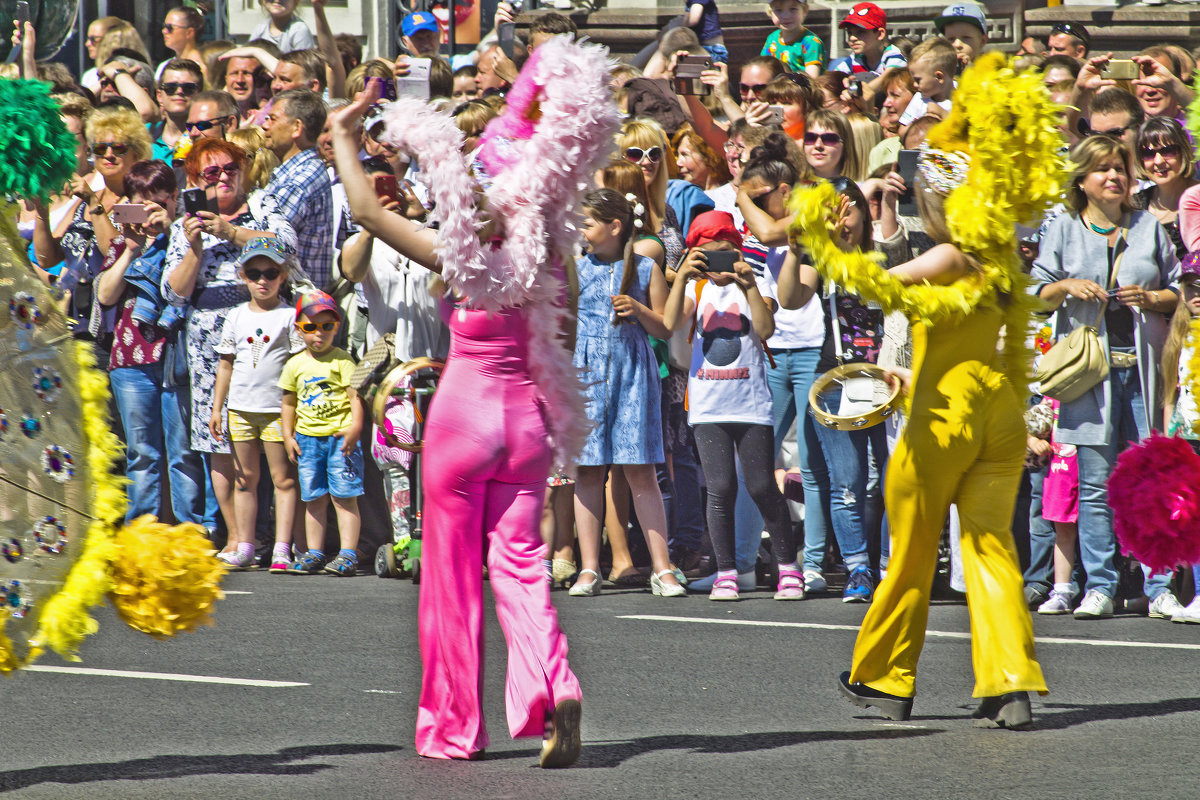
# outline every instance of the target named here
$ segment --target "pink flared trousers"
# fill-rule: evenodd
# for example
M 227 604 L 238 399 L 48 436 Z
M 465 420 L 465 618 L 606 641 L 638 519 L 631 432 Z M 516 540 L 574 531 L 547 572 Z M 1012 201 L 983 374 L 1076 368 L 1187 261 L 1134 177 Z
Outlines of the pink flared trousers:
M 416 749 L 423 757 L 468 758 L 489 745 L 482 710 L 482 659 L 483 637 L 482 574 L 484 540 L 488 541 L 488 574 L 508 649 L 506 692 L 507 723 L 512 737 L 542 736 L 547 714 L 563 699 L 581 699 L 580 686 L 568 663 L 566 638 L 558 625 L 542 563 L 546 549 L 539 532 L 545 487 L 551 459 L 545 415 L 545 403 L 529 375 L 527 343 L 523 313 L 512 309 L 490 314 L 472 310 L 451 311 L 452 348 L 426 425 L 423 473 L 425 499 L 419 615 L 419 641 L 424 669 L 416 730 Z

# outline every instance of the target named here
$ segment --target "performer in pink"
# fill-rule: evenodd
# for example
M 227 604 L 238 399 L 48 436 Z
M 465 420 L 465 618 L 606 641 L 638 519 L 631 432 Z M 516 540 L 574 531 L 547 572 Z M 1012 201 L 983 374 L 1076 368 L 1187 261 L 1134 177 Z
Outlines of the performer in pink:
M 607 88 L 608 64 L 604 50 L 558 37 L 536 49 L 509 94 L 507 112 L 490 123 L 475 157 L 473 177 L 461 152 L 462 136 L 450 117 L 419 101 L 399 100 L 386 107 L 380 139 L 415 157 L 430 188 L 436 232 L 382 209 L 359 164 L 354 124 L 376 98 L 363 94 L 331 118 L 337 164 L 357 223 L 407 257 L 443 275 L 456 300 L 445 307 L 452 336 L 450 353 L 426 425 L 423 471 L 425 506 L 419 633 L 424 672 L 417 722 L 416 749 L 424 757 L 477 758 L 489 744 L 482 713 L 482 551 L 487 538 L 489 576 L 508 649 L 506 702 L 509 731 L 514 737 L 543 735 L 542 767 L 573 764 L 580 752 L 581 689 L 567 662 L 567 642 L 558 625 L 542 563 L 546 551 L 539 534 L 545 479 L 553 467 L 570 466 L 587 432 L 582 392 L 559 334 L 566 311 L 565 264 L 578 234 L 573 222 L 586 181 L 608 150 L 619 121 Z

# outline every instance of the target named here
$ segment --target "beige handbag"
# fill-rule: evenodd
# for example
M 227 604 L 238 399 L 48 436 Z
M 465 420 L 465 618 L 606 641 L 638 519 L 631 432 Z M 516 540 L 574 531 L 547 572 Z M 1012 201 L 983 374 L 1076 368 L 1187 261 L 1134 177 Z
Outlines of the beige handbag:
M 1110 365 L 1107 350 L 1098 333 L 1098 328 L 1107 307 L 1107 300 L 1101 302 L 1093 325 L 1078 327 L 1044 354 L 1034 378 L 1039 385 L 1041 394 L 1063 403 L 1069 403 L 1082 396 L 1108 377 Z M 1108 286 L 1109 291 L 1115 286 L 1120 265 L 1126 248 L 1122 246 L 1115 259 Z M 1125 244 L 1127 230 L 1123 227 L 1117 245 Z

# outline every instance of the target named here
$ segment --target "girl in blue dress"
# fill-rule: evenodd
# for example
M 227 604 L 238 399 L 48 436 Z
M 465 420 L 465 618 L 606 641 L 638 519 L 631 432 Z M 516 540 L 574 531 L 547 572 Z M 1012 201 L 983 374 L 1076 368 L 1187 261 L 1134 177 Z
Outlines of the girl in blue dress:
M 670 335 L 661 318 L 668 291 L 663 271 L 649 258 L 632 253 L 634 231 L 644 226 L 644 206 L 634 204 L 611 189 L 599 189 L 584 196 L 584 236 L 591 251 L 578 261 L 578 331 L 573 361 L 586 387 L 588 416 L 594 425 L 580 457 L 575 493 L 576 520 L 582 568 L 570 595 L 594 596 L 600 593 L 600 530 L 605 507 L 604 488 L 607 469 L 621 470 L 631 489 L 635 511 L 646 535 L 652 562 L 651 586 L 654 596 L 685 596 L 685 592 L 671 569 L 667 544 L 665 511 L 654 468 L 664 460 L 661 424 L 661 384 L 648 333 L 665 339 Z

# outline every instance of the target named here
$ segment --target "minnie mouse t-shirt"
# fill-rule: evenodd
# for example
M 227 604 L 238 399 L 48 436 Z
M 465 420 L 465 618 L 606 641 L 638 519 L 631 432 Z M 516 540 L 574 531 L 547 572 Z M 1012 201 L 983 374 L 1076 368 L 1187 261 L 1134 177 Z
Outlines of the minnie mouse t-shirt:
M 696 291 L 699 281 L 687 284 L 685 296 L 697 304 L 688 387 L 688 424 L 723 423 L 773 424 L 772 399 L 766 376 L 766 364 L 760 340 L 753 332 L 748 299 L 736 281 L 721 287 L 710 281 L 704 282 L 697 302 Z M 755 279 L 761 297 L 777 300 L 773 287 L 760 276 Z

